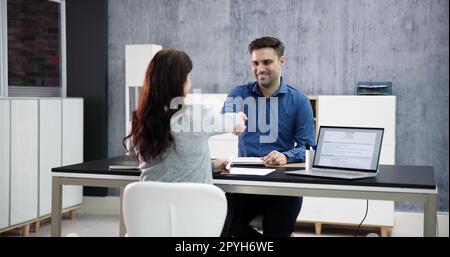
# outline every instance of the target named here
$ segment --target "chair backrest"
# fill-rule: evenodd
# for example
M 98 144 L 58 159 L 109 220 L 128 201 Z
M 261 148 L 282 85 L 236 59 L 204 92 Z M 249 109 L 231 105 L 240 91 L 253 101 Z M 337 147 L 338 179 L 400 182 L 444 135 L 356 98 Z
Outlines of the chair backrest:
M 213 237 L 220 236 L 225 221 L 227 210 L 227 203 L 225 194 L 222 190 L 215 186 L 210 184 L 194 183 L 175 183 L 163 182 L 143 181 L 129 184 L 125 187 L 123 198 L 123 213 L 124 221 L 127 232 L 127 236 L 194 237 Z

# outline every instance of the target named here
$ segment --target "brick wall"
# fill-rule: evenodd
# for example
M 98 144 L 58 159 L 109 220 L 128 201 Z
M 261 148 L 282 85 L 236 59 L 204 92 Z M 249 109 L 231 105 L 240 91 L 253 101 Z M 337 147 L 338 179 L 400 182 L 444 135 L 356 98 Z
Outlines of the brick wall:
M 59 78 L 60 72 L 60 67 L 59 6 L 60 4 L 46 0 L 7 0 L 8 34 L 8 75 L 9 85 L 14 86 L 37 86 L 56 87 L 60 86 Z

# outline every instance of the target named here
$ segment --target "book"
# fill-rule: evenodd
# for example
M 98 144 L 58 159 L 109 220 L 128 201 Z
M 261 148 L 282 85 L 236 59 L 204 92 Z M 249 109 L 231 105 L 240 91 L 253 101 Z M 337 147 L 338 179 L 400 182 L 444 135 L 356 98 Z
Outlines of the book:
M 139 164 L 137 161 L 127 160 L 123 160 L 125 161 L 115 162 L 110 164 L 109 167 L 110 170 L 138 170 L 139 168 Z
M 261 159 L 261 157 L 236 157 L 238 158 L 233 158 L 231 162 L 231 166 L 241 166 L 239 165 L 246 166 L 264 166 L 264 162 Z
M 241 175 L 247 175 L 260 176 L 264 176 L 276 170 L 277 169 L 273 169 L 257 168 L 259 169 L 251 168 L 231 168 L 229 171 L 224 173 L 224 174 Z

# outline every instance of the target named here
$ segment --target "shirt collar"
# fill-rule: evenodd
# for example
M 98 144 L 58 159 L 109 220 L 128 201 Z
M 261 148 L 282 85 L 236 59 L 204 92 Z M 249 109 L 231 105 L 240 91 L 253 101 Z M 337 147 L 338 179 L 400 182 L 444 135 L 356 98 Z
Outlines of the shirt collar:
M 281 83 L 279 88 L 273 93 L 272 97 L 277 96 L 277 95 L 287 93 L 287 86 L 282 76 L 281 79 Z M 255 81 L 252 87 L 252 89 L 251 91 L 259 96 L 263 96 L 262 92 L 261 91 L 257 82 L 258 81 Z

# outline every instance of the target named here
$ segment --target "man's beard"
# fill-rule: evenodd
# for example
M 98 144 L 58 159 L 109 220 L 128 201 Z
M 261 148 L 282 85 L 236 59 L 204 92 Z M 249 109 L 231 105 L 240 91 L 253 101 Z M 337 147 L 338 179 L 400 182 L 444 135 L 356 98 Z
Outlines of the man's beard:
M 266 74 L 264 75 L 266 78 L 267 79 L 261 80 L 257 77 L 258 84 L 262 87 L 267 89 L 271 87 L 273 83 L 273 78 L 270 76 Z

